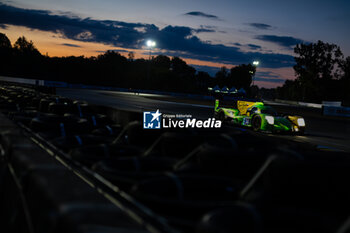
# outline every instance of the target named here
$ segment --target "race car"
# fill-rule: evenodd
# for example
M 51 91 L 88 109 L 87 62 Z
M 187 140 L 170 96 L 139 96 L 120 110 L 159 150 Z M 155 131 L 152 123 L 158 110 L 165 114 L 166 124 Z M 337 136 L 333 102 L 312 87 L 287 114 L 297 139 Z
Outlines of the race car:
M 215 101 L 215 113 L 214 111 L 215 118 L 219 119 L 225 122 L 230 122 L 234 124 L 247 127 L 251 127 L 255 131 L 262 131 L 278 133 L 288 132 L 292 133 L 303 134 L 305 130 L 305 122 L 303 117 L 298 116 L 284 115 L 285 116 L 280 115 L 270 106 L 266 106 L 263 102 L 255 101 L 238 100 L 233 102 L 229 107 L 224 106 L 220 106 L 220 102 L 217 98 Z

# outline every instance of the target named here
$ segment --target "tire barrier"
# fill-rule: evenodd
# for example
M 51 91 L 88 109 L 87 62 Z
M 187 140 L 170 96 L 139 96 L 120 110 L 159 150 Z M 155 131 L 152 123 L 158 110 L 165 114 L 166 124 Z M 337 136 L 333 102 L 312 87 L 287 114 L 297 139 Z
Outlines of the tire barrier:
M 104 198 L 95 191 L 86 183 L 64 166 L 56 159 L 48 154 L 26 136 L 25 137 L 20 129 L 1 114 L 0 117 L 0 125 L 2 132 L 0 135 L 0 143 L 2 150 L 0 165 L 0 215 L 1 231 L 8 232 L 88 232 L 94 231 L 99 232 L 123 231 L 138 232 L 146 232 L 143 228 L 133 221 L 120 209 Z
M 350 168 L 349 152 L 319 150 L 313 145 L 272 137 L 230 126 L 224 126 L 219 129 L 175 129 L 143 130 L 140 113 L 116 110 L 41 92 L 31 86 L 2 83 L 0 89 L 0 221 L 2 229 L 7 232 L 39 233 L 44 232 L 103 232 L 192 232 L 203 233 L 218 232 L 271 233 L 344 232 L 349 229 L 350 189 L 347 184 Z

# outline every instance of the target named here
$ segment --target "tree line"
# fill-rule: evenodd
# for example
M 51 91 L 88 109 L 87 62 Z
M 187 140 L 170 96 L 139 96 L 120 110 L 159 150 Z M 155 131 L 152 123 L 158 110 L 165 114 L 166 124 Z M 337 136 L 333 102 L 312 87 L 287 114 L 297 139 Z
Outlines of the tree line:
M 120 87 L 136 89 L 145 89 L 189 93 L 207 94 L 208 87 L 213 87 L 217 85 L 221 88 L 225 86 L 229 88 L 234 87 L 238 89 L 243 88 L 253 96 L 294 100 L 312 102 L 319 102 L 326 100 L 343 101 L 345 105 L 350 105 L 350 57 L 345 58 L 338 45 L 318 41 L 317 43 L 299 44 L 294 48 L 296 63 L 294 67 L 296 79 L 286 81 L 283 86 L 275 89 L 263 89 L 251 84 L 257 68 L 250 64 L 242 64 L 229 69 L 222 67 L 212 78 L 207 72 L 197 71 L 183 60 L 178 57 L 170 57 L 162 55 L 154 56 L 149 59 L 134 59 L 133 53 L 129 53 L 128 58 L 114 51 L 108 51 L 97 56 L 87 57 L 82 56 L 54 57 L 49 57 L 41 54 L 32 42 L 23 37 L 18 38 L 13 45 L 5 34 L 0 33 L 0 75 L 60 81 L 75 83 Z
M 276 91 L 277 98 L 310 102 L 333 101 L 342 101 L 344 105 L 350 106 L 350 57 L 345 58 L 339 46 L 319 41 L 316 43 L 302 43 L 295 46 L 294 51 L 296 55 L 294 58 L 296 63 L 293 68 L 295 72 L 296 78 L 295 80 L 287 80 L 282 87 L 278 87 Z
M 255 70 L 254 66 L 242 64 L 229 70 L 224 67 L 212 78 L 207 72 L 198 71 L 194 68 L 186 64 L 186 62 L 178 57 L 170 57 L 162 55 L 153 56 L 149 59 L 134 59 L 134 53 L 129 53 L 128 57 L 123 56 L 119 53 L 114 51 L 108 51 L 97 56 L 87 57 L 82 56 L 54 57 L 45 56 L 40 53 L 32 41 L 28 40 L 23 36 L 19 38 L 13 45 L 5 34 L 0 33 L 0 75 L 60 81 L 93 85 L 98 85 L 120 87 L 136 89 L 150 89 L 157 90 L 190 93 L 207 93 L 208 87 L 213 87 L 215 85 L 249 89 Z

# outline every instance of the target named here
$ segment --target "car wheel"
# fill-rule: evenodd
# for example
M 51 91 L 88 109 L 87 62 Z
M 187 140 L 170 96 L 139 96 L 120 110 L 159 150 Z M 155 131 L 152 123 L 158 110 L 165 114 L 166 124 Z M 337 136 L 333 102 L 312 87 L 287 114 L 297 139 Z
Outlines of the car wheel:
M 218 115 L 218 119 L 222 121 L 223 123 L 226 119 L 225 114 L 222 110 Z
M 261 127 L 261 117 L 257 115 L 253 117 L 252 122 L 252 127 L 254 131 L 259 131 Z

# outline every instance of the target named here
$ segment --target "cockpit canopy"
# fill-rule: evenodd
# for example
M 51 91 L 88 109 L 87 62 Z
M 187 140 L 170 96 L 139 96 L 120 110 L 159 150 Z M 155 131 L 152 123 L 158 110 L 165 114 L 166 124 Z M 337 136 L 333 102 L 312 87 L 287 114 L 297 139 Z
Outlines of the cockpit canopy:
M 269 106 L 259 105 L 255 105 L 251 107 L 246 111 L 250 113 L 250 114 L 257 113 L 264 114 L 273 116 L 277 116 L 277 112 L 271 107 Z

